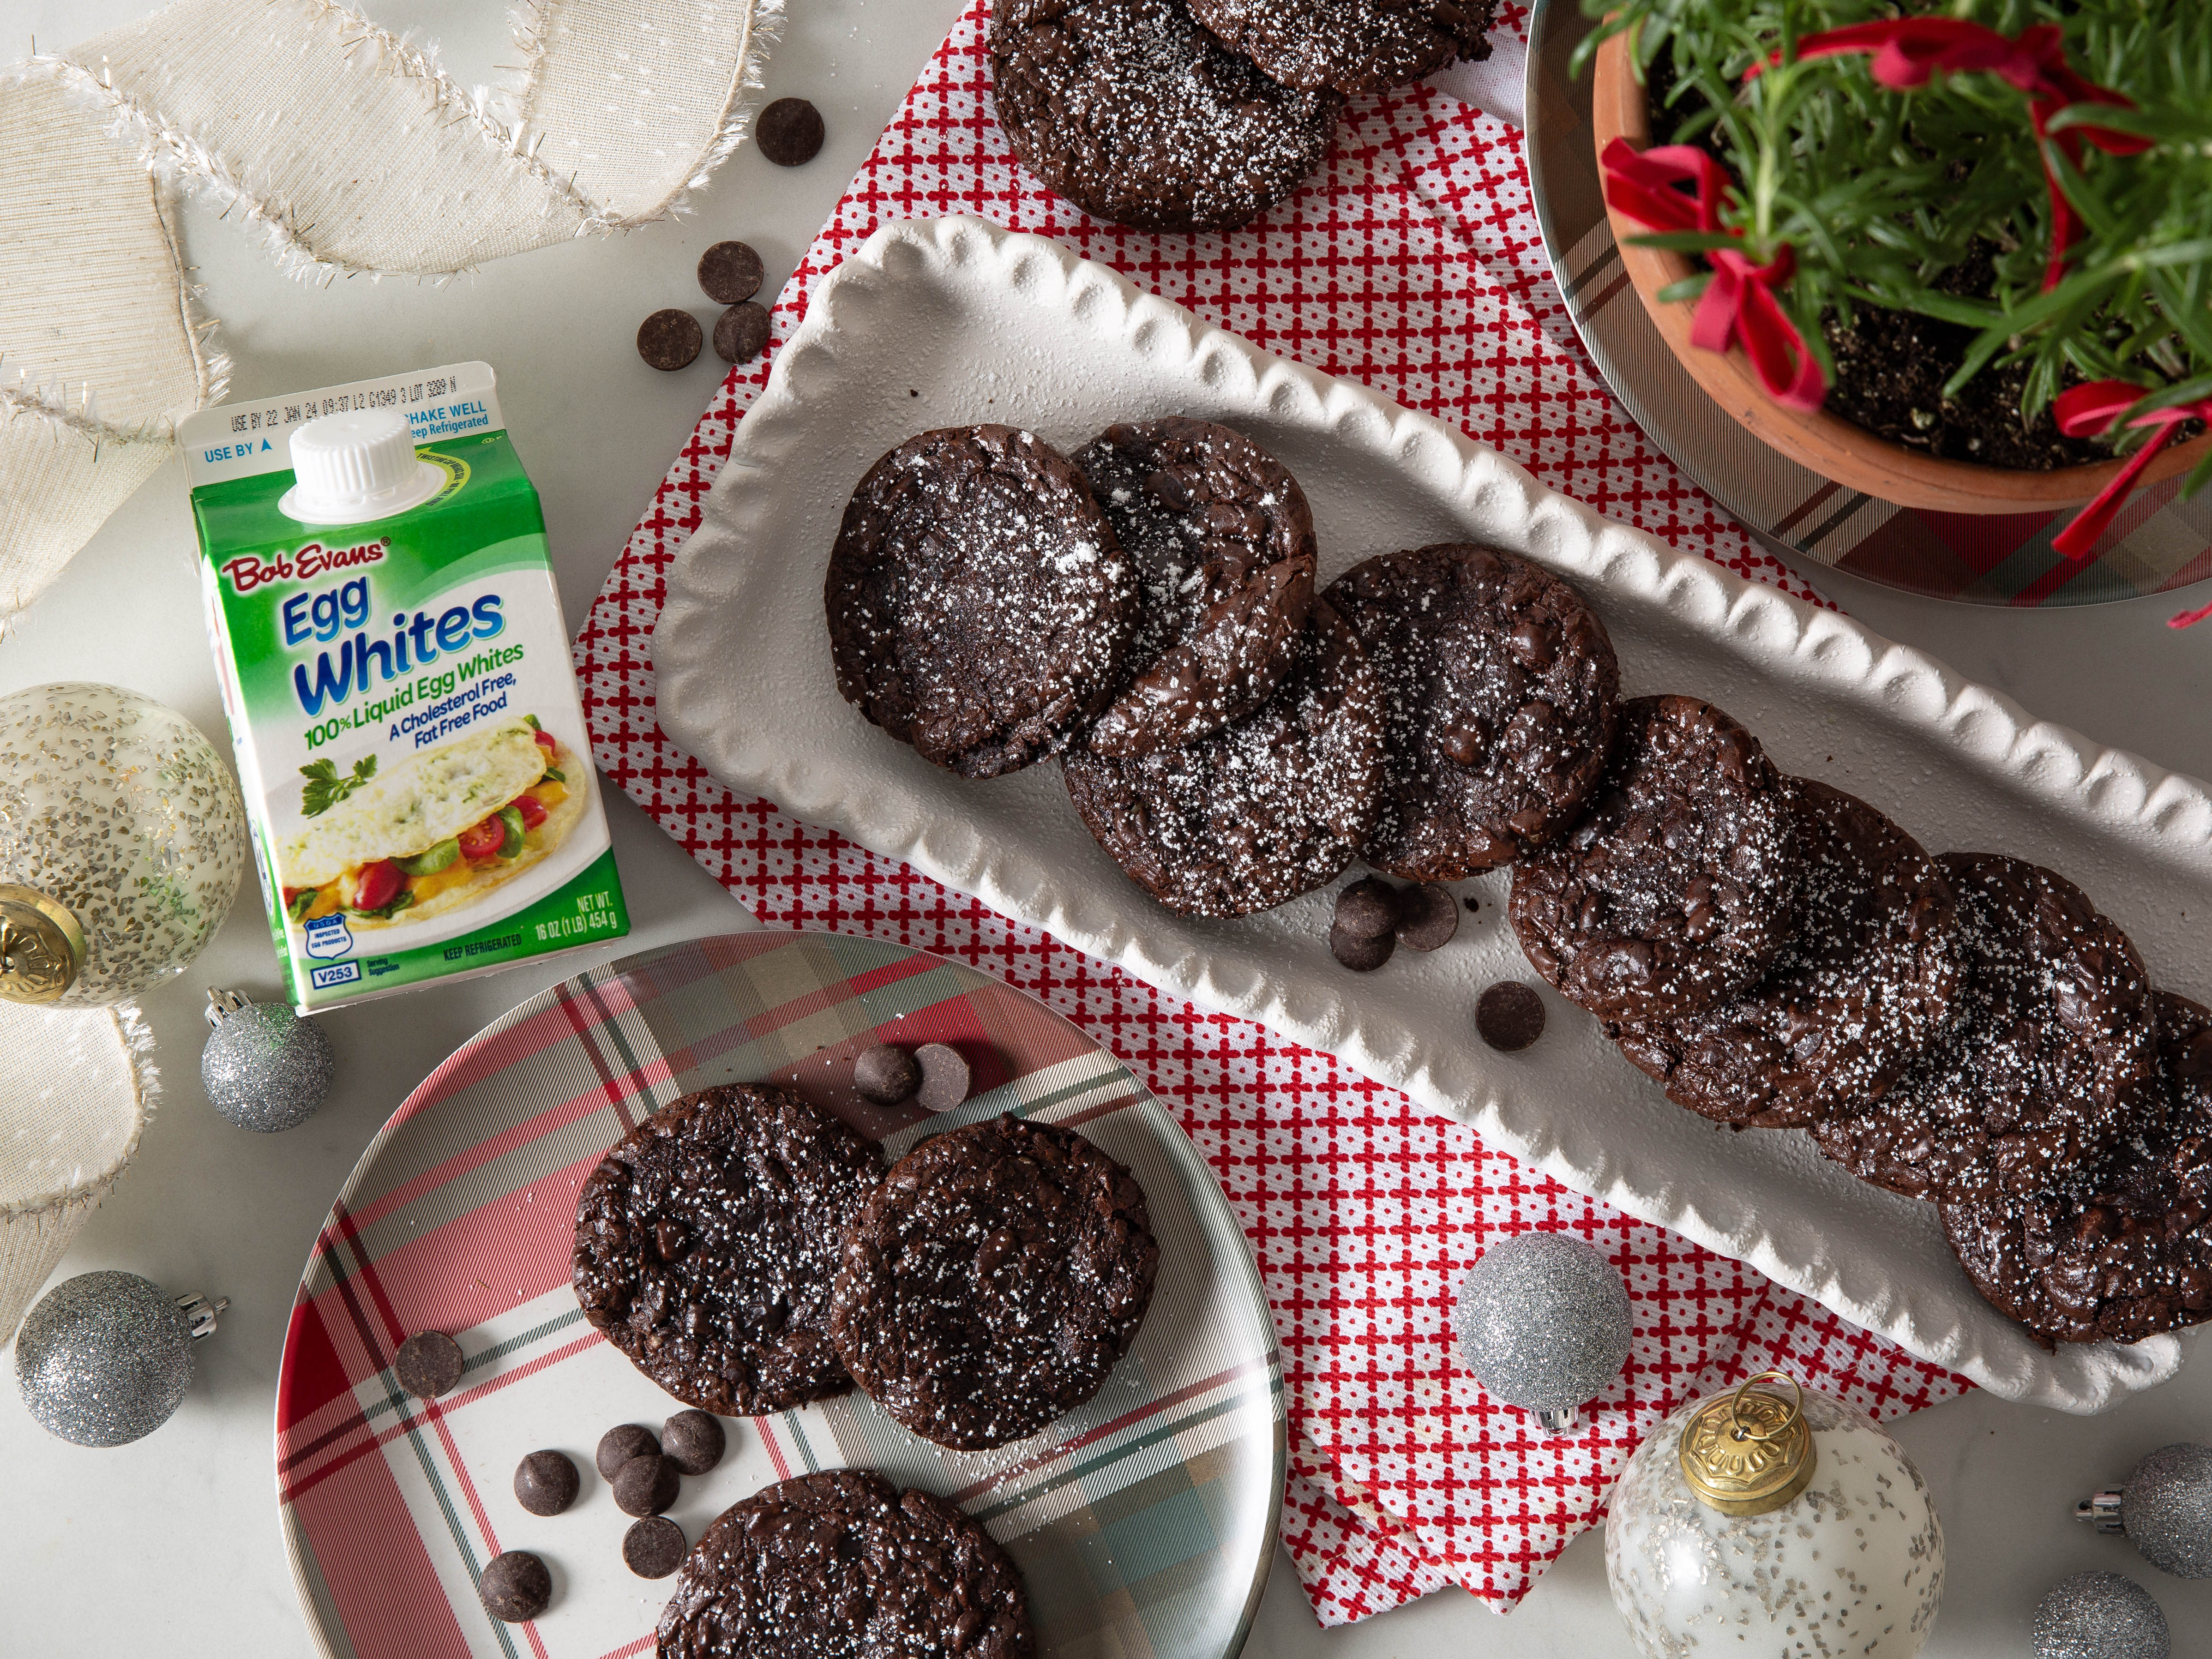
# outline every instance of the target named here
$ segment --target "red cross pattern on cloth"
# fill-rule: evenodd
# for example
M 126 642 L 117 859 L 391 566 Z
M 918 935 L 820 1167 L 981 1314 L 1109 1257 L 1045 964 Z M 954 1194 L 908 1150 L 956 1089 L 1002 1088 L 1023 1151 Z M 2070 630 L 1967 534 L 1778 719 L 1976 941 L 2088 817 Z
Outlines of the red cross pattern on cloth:
M 1034 994 L 1095 1036 L 1179 1115 L 1239 1215 L 1270 1296 L 1284 1357 L 1291 1453 L 1282 1534 L 1321 1620 L 1344 1624 L 1453 1583 L 1507 1610 L 1571 1538 L 1600 1519 L 1609 1484 L 1642 1434 L 1676 1405 L 1775 1364 L 1881 1418 L 1917 1410 L 1970 1386 L 1735 1263 L 1571 1191 L 1324 1054 L 1167 995 L 893 861 L 722 787 L 658 729 L 649 647 L 669 566 L 775 354 L 732 370 L 609 576 L 574 648 L 598 762 L 612 779 L 768 926 L 846 930 L 956 957 Z M 1576 341 L 1540 241 L 1517 130 L 1428 85 L 1351 100 L 1331 159 L 1296 198 L 1240 230 L 1189 236 L 1139 232 L 1090 219 L 1023 173 L 991 113 L 986 0 L 976 0 L 927 65 L 775 306 L 773 343 L 789 335 L 816 282 L 886 221 L 965 212 L 1054 239 L 1269 350 L 1363 381 L 1494 447 L 1555 489 L 1748 576 L 1819 602 L 1661 454 L 1614 404 Z M 1519 1411 L 1492 1402 L 1455 1356 L 1449 1326 L 1454 1285 L 1489 1242 L 1529 1227 L 1571 1231 L 1617 1263 L 1634 1297 L 1638 1330 L 1628 1366 L 1571 1439 L 1544 1439 Z M 1522 31 L 1526 15 L 1510 3 L 1500 28 Z

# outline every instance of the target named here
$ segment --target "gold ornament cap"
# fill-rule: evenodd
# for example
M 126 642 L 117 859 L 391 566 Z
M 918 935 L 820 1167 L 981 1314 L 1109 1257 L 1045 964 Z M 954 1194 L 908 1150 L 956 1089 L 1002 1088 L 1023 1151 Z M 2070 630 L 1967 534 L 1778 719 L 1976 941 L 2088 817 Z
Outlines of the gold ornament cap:
M 1692 1415 L 1680 1433 L 1679 1460 L 1686 1483 L 1702 1503 L 1727 1515 L 1743 1516 L 1761 1515 L 1786 1506 L 1807 1488 L 1817 1466 L 1817 1450 L 1803 1412 L 1803 1391 L 1794 1377 L 1781 1370 L 1769 1369 L 1748 1378 L 1732 1393 L 1709 1400 Z M 1790 1401 L 1752 1386 L 1769 1379 L 1786 1383 L 1793 1393 Z
M 68 908 L 33 889 L 12 883 L 0 883 L 0 1000 L 30 1005 L 50 1003 L 60 998 L 76 981 L 86 962 L 87 946 L 82 928 Z

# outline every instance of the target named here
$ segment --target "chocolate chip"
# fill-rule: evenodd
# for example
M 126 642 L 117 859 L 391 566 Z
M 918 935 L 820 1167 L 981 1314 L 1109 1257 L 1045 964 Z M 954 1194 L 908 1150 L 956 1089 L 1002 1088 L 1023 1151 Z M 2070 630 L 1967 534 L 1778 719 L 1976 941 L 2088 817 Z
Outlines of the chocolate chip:
M 715 351 L 724 361 L 739 364 L 757 357 L 768 343 L 770 332 L 770 314 L 757 303 L 749 301 L 731 306 L 716 322 L 713 337 Z
M 817 109 L 805 99 L 790 97 L 775 100 L 761 111 L 755 125 L 755 139 L 764 158 L 780 167 L 798 167 L 811 160 L 820 151 L 826 136 L 823 118 Z
M 650 1431 L 634 1424 L 623 1424 L 610 1429 L 601 1437 L 595 1452 L 595 1464 L 603 1479 L 611 1481 L 625 1464 L 634 1460 L 659 1454 L 661 1447 Z
M 1547 1018 L 1541 996 L 1528 985 L 1515 981 L 1499 981 L 1485 989 L 1477 1002 L 1476 1022 L 1479 1035 L 1492 1048 L 1504 1052 L 1516 1052 L 1532 1045 L 1542 1033 Z
M 922 1075 L 917 1098 L 919 1105 L 931 1113 L 941 1113 L 957 1107 L 968 1098 L 972 1079 L 968 1063 L 957 1049 L 942 1043 L 929 1043 L 916 1049 L 915 1058 Z
M 1399 890 L 1379 878 L 1370 877 L 1353 883 L 1338 893 L 1331 926 L 1354 938 L 1371 939 L 1393 932 L 1398 922 L 1401 908 Z
M 701 1409 L 689 1409 L 671 1416 L 664 1424 L 661 1437 L 663 1452 L 684 1476 L 703 1475 L 717 1466 L 725 1453 L 727 1440 L 721 1423 L 715 1416 Z
M 640 1516 L 658 1514 L 673 1504 L 680 1491 L 680 1472 L 675 1462 L 665 1455 L 651 1455 L 633 1458 L 618 1470 L 611 1482 L 616 1505 L 627 1514 Z
M 1457 929 L 1459 913 L 1456 899 L 1447 889 L 1437 884 L 1422 884 L 1405 889 L 1398 896 L 1401 913 L 1396 927 L 1396 941 L 1409 949 L 1424 951 L 1436 950 L 1450 940 Z
M 535 1555 L 525 1551 L 507 1551 L 491 1559 L 479 1577 L 479 1595 L 488 1613 L 504 1623 L 521 1623 L 537 1617 L 549 1607 L 552 1592 L 551 1577 L 544 1563 Z
M 635 342 L 640 356 L 651 367 L 665 372 L 681 370 L 697 358 L 703 343 L 703 332 L 696 318 L 686 311 L 665 307 L 649 315 L 639 326 Z
M 1478 898 L 1473 896 L 1468 896 L 1464 902 L 1465 908 L 1470 914 L 1477 914 L 1480 909 L 1480 902 Z
M 448 1334 L 428 1330 L 408 1338 L 399 1347 L 392 1365 L 400 1384 L 408 1393 L 424 1400 L 438 1398 L 456 1387 L 463 1373 L 465 1360 L 459 1346 Z
M 714 243 L 702 254 L 696 268 L 698 283 L 708 297 L 722 306 L 732 306 L 750 299 L 758 292 L 764 277 L 764 266 L 759 254 L 748 245 L 739 240 L 726 240 Z
M 1355 972 L 1370 972 L 1380 968 L 1390 959 L 1396 944 L 1395 933 L 1387 931 L 1371 937 L 1363 937 L 1346 931 L 1340 924 L 1332 924 L 1328 938 L 1329 947 L 1337 962 Z
M 557 1450 L 543 1449 L 528 1454 L 518 1465 L 512 1482 L 514 1497 L 524 1510 L 535 1516 L 550 1516 L 562 1513 L 574 1502 L 580 1490 L 580 1474 L 571 1459 Z
M 861 1052 L 854 1060 L 854 1087 L 863 1097 L 878 1105 L 893 1106 L 910 1099 L 921 1085 L 921 1070 L 906 1051 L 890 1044 L 878 1044 Z
M 688 1547 L 684 1534 L 678 1524 L 664 1516 L 652 1516 L 636 1521 L 626 1530 L 622 1545 L 623 1559 L 634 1574 L 646 1579 L 661 1579 L 676 1571 L 684 1561 Z

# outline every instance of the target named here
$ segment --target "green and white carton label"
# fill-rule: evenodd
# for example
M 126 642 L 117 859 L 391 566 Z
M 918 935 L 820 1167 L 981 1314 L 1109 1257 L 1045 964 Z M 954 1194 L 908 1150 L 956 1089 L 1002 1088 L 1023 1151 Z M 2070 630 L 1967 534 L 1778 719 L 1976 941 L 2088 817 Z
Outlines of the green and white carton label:
M 202 410 L 179 427 L 202 550 L 203 592 L 273 937 L 294 1005 L 303 1013 L 620 938 L 629 927 L 576 688 L 538 496 L 508 441 L 489 365 L 467 362 Z M 415 503 L 384 517 L 330 525 L 292 514 L 328 502 L 308 495 L 306 447 L 296 481 L 291 441 L 311 420 L 366 414 L 397 448 Z M 405 440 L 375 410 L 405 416 Z

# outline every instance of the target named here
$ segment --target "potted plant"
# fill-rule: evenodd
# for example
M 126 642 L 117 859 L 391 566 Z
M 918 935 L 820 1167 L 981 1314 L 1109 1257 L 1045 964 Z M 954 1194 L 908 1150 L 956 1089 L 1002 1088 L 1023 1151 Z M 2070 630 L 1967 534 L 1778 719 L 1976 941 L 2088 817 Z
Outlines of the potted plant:
M 1626 270 L 1662 334 L 1700 385 L 1753 434 L 1822 476 L 1903 505 L 1962 513 L 2028 513 L 2089 501 L 2057 542 L 2069 556 L 2087 556 L 2134 487 L 2186 471 L 2192 490 L 2212 477 L 2212 3 L 2191 0 L 1583 0 L 1605 18 L 1582 49 L 1595 64 L 1594 121 L 1609 209 Z

